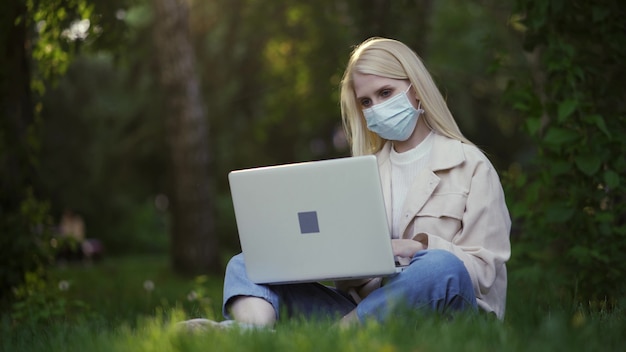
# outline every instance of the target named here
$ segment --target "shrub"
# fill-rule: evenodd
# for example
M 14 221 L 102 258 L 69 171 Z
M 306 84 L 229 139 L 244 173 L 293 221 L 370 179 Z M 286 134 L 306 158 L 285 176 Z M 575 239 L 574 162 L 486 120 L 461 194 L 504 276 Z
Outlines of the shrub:
M 531 75 L 513 82 L 507 95 L 517 109 L 526 116 L 526 129 L 537 149 L 535 157 L 527 171 L 510 170 L 506 176 L 505 185 L 511 204 L 512 215 L 517 221 L 519 234 L 512 264 L 542 269 L 533 271 L 536 279 L 544 278 L 573 294 L 578 301 L 614 303 L 626 293 L 626 184 L 619 175 L 626 175 L 626 141 L 623 136 L 626 131 L 626 109 L 623 85 L 626 80 L 626 38 L 623 31 L 624 10 L 620 2 L 517 0 L 517 6 L 523 20 L 517 25 L 524 30 L 524 48 L 528 53 Z
M 49 215 L 49 204 L 36 198 L 31 188 L 28 188 L 17 209 L 4 208 L 0 218 L 0 261 L 0 303 L 6 305 L 14 299 L 14 289 L 23 283 L 28 273 L 36 273 L 43 277 L 42 268 L 46 267 L 52 262 L 53 254 L 50 245 L 51 227 L 52 221 Z

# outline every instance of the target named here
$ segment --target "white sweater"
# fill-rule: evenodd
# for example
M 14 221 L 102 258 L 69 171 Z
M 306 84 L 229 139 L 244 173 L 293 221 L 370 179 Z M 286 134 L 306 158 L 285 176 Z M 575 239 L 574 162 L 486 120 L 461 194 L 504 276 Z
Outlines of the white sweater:
M 430 159 L 430 153 L 433 144 L 432 131 L 423 141 L 414 148 L 408 151 L 402 153 L 398 153 L 392 148 L 390 153 L 391 171 L 392 208 L 391 210 L 393 223 L 392 224 L 392 238 L 402 238 L 400 226 L 400 221 L 404 203 L 406 199 L 409 189 L 415 178 L 422 170 L 426 169 Z

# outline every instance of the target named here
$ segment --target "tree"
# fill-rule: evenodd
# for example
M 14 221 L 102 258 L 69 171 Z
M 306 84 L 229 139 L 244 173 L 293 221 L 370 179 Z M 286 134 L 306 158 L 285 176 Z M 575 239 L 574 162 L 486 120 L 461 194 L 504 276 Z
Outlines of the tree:
M 29 257 L 28 252 L 37 238 L 29 229 L 29 220 L 20 213 L 20 205 L 24 199 L 24 192 L 32 183 L 32 159 L 33 151 L 29 143 L 28 133 L 33 121 L 30 86 L 30 68 L 28 54 L 25 45 L 28 31 L 25 19 L 27 12 L 26 6 L 20 1 L 12 1 L 4 4 L 0 19 L 0 44 L 4 49 L 0 55 L 0 115 L 0 193 L 0 254 L 0 303 L 11 299 L 11 288 L 22 282 L 24 273 L 34 269 L 40 260 L 39 253 Z
M 42 200 L 40 192 L 39 158 L 40 136 L 42 123 L 39 113 L 41 109 L 40 100 L 46 86 L 65 70 L 72 49 L 61 41 L 61 29 L 69 27 L 73 16 L 89 16 L 90 9 L 83 0 L 71 0 L 60 4 L 56 1 L 40 1 L 36 2 L 13 0 L 4 4 L 0 17 L 0 44 L 4 49 L 0 55 L 0 152 L 0 232 L 0 302 L 13 299 L 11 290 L 23 283 L 25 274 L 30 273 L 39 278 L 50 261 L 49 240 L 51 221 L 49 213 L 49 203 Z
M 172 197 L 171 259 L 175 270 L 182 273 L 204 273 L 208 271 L 217 271 L 219 264 L 218 258 L 217 237 L 213 231 L 212 188 L 212 180 L 209 170 L 209 162 L 210 158 L 206 109 L 203 105 L 199 82 L 195 70 L 195 57 L 189 34 L 189 10 L 187 2 L 179 0 L 159 0 L 154 2 L 155 15 L 154 32 L 155 51 L 158 58 L 160 81 L 165 98 L 164 103 L 167 115 L 167 127 L 169 138 L 171 170 L 173 174 Z
M 190 78 L 201 83 L 202 100 L 210 109 L 207 118 L 211 133 L 206 143 L 194 145 L 210 157 L 209 177 L 201 182 L 215 184 L 210 206 L 215 214 L 214 225 L 207 224 L 206 235 L 218 237 L 220 249 L 225 256 L 239 249 L 226 174 L 231 170 L 243 167 L 346 156 L 349 149 L 343 144 L 338 102 L 338 84 L 352 46 L 373 35 L 382 35 L 406 41 L 422 55 L 443 91 L 464 132 L 490 153 L 504 140 L 510 149 L 519 147 L 508 135 L 498 138 L 492 132 L 501 127 L 493 121 L 510 120 L 507 113 L 499 113 L 497 78 L 485 77 L 486 66 L 494 51 L 483 50 L 481 39 L 485 33 L 497 32 L 498 21 L 486 19 L 482 2 L 415 0 L 376 0 L 363 7 L 363 1 L 340 0 L 261 2 L 253 0 L 216 0 L 212 1 L 189 1 L 188 35 L 194 49 L 195 73 Z M 92 28 L 99 29 L 84 41 L 75 41 L 81 50 L 56 88 L 46 92 L 41 115 L 45 123 L 41 163 L 45 186 L 56 212 L 70 206 L 84 215 L 89 235 L 102 239 L 110 253 L 159 250 L 165 247 L 163 221 L 169 215 L 182 221 L 175 209 L 171 214 L 155 210 L 153 199 L 156 194 L 166 193 L 177 209 L 174 188 L 164 190 L 164 185 L 176 182 L 163 172 L 167 159 L 174 170 L 175 163 L 183 164 L 181 157 L 165 151 L 164 135 L 181 136 L 175 128 L 183 129 L 179 112 L 160 105 L 190 105 L 190 101 L 175 103 L 189 89 L 182 83 L 170 84 L 161 91 L 155 81 L 160 76 L 156 67 L 173 66 L 153 49 L 173 44 L 171 35 L 158 44 L 153 30 L 153 3 L 147 1 L 89 0 L 93 7 Z M 159 26 L 177 14 L 158 14 L 154 26 Z M 160 220 L 157 234 L 150 225 L 156 217 Z M 144 40 L 153 32 L 155 41 Z M 161 247 L 154 247 L 156 237 Z
M 29 35 L 27 20 L 28 13 L 26 5 L 21 1 L 10 1 L 0 15 L 1 34 L 0 43 L 4 49 L 0 58 L 0 64 L 2 68 L 0 79 L 0 111 L 3 117 L 1 121 L 3 174 L 2 181 L 2 200 L 15 203 L 16 199 L 9 199 L 16 194 L 10 191 L 23 188 L 22 182 L 32 175 L 31 164 L 27 155 L 33 149 L 28 143 L 28 127 L 34 122 L 33 115 L 32 96 L 30 86 L 31 69 L 29 53 L 26 45 Z
M 515 262 L 523 264 L 525 279 L 546 279 L 543 283 L 556 283 L 566 295 L 578 301 L 613 305 L 626 294 L 626 204 L 624 200 L 626 185 L 622 177 L 626 172 L 626 140 L 622 137 L 626 132 L 626 112 L 623 83 L 626 79 L 626 40 L 624 23 L 625 11 L 620 1 L 564 1 L 518 0 L 514 25 L 524 33 L 524 44 L 532 74 L 514 81 L 510 91 L 510 98 L 526 119 L 526 129 L 538 149 L 533 162 L 525 172 L 510 173 L 508 195 L 513 197 L 512 212 L 519 225 L 518 253 Z

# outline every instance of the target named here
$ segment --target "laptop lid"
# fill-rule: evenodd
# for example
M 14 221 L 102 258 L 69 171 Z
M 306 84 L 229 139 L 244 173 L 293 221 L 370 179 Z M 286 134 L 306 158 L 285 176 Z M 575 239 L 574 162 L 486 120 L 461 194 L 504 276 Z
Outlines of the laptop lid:
M 256 283 L 289 283 L 334 280 L 388 275 L 396 272 L 376 158 L 372 155 L 231 171 L 228 175 L 240 242 L 249 278 Z

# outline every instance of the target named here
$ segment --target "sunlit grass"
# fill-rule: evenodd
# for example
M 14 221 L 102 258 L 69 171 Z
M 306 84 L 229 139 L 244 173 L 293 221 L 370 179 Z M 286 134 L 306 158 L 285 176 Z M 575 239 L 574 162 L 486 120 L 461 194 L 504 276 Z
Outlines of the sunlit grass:
M 297 351 L 570 351 L 588 350 L 618 351 L 626 348 L 626 339 L 622 336 L 626 328 L 623 310 L 607 312 L 592 312 L 570 307 L 560 302 L 544 302 L 539 306 L 540 296 L 517 295 L 514 283 L 510 286 L 509 314 L 503 323 L 485 314 L 463 314 L 451 320 L 440 317 L 398 316 L 383 325 L 374 322 L 340 331 L 332 321 L 311 322 L 299 319 L 279 322 L 273 330 L 215 330 L 191 334 L 176 328 L 175 322 L 199 316 L 218 319 L 221 296 L 221 278 L 182 279 L 169 272 L 166 257 L 131 257 L 107 260 L 91 267 L 74 266 L 56 269 L 52 274 L 70 284 L 62 294 L 84 301 L 90 308 L 88 313 L 49 325 L 13 325 L 5 315 L 0 328 L 0 350 L 13 351 Z
M 292 351 L 510 351 L 570 351 L 587 350 L 618 351 L 624 349 L 623 324 L 607 324 L 600 322 L 590 322 L 574 328 L 566 317 L 549 317 L 539 326 L 520 329 L 515 325 L 500 323 L 484 316 L 463 316 L 451 321 L 429 318 L 417 323 L 402 319 L 394 320 L 384 325 L 373 323 L 341 331 L 329 322 L 315 323 L 299 321 L 280 323 L 275 330 L 216 330 L 192 334 L 177 329 L 174 323 L 183 317 L 184 313 L 178 311 L 166 316 L 160 314 L 150 317 L 142 317 L 132 324 L 124 324 L 111 328 L 98 322 L 50 327 L 39 331 L 22 331 L 1 343 L 8 350 L 51 351 Z

